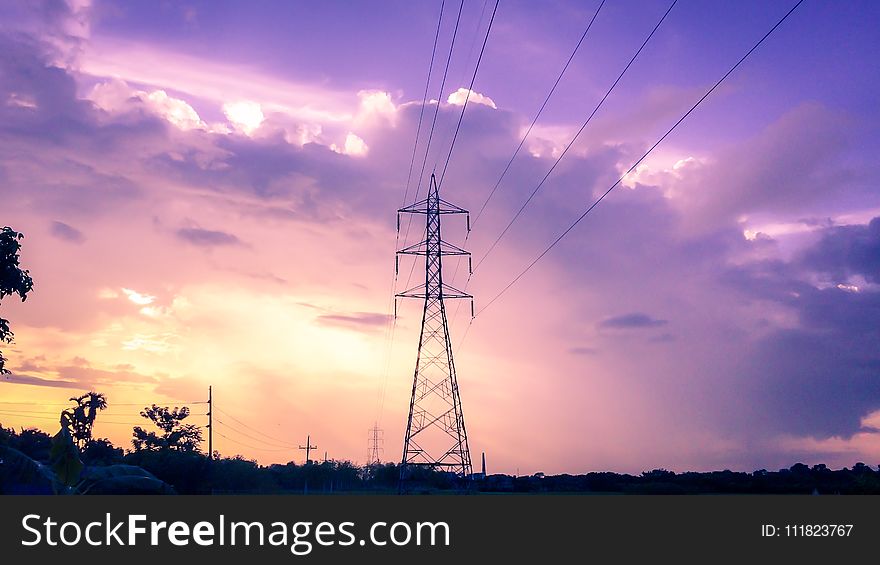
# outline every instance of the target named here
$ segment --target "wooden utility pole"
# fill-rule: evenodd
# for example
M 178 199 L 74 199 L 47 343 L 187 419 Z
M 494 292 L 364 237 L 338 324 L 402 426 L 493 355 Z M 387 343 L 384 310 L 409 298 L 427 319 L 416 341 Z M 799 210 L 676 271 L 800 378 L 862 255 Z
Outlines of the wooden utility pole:
M 208 426 L 207 424 L 208 432 L 209 454 L 209 459 L 213 460 L 214 457 L 213 452 L 213 437 L 212 414 L 213 410 L 212 395 L 212 386 L 209 386 L 208 407 Z
M 306 464 L 310 464 L 310 450 L 317 449 L 317 446 L 311 445 L 310 439 L 310 435 L 307 435 L 307 439 L 306 446 L 299 446 L 299 450 L 306 450 Z

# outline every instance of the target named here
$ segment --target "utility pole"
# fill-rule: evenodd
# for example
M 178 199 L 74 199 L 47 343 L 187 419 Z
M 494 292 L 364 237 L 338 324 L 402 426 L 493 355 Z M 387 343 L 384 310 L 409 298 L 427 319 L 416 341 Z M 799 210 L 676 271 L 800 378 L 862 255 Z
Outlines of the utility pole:
M 400 224 L 400 213 L 426 215 L 425 240 L 397 252 L 396 269 L 400 255 L 425 256 L 425 283 L 395 295 L 395 315 L 397 297 L 423 299 L 423 315 L 406 430 L 400 476 L 401 488 L 408 477 L 408 466 L 421 466 L 456 473 L 465 479 L 472 474 L 472 468 L 445 307 L 445 299 L 470 299 L 473 318 L 473 297 L 442 282 L 442 257 L 447 256 L 466 256 L 471 272 L 471 254 L 441 238 L 441 215 L 466 214 L 468 231 L 470 227 L 469 212 L 440 198 L 436 179 L 432 173 L 426 199 L 398 210 L 398 231 Z
M 208 431 L 209 453 L 209 459 L 213 460 L 214 457 L 213 452 L 213 437 L 212 414 L 213 410 L 212 393 L 212 386 L 209 386 L 208 405 L 208 426 L 207 424 Z
M 306 446 L 299 446 L 299 450 L 306 450 L 306 464 L 310 464 L 310 458 L 309 454 L 312 449 L 317 449 L 317 446 L 311 445 L 310 439 L 310 435 L 308 435 L 307 438 Z
M 385 450 L 380 446 L 384 443 L 383 430 L 379 429 L 377 422 L 369 432 L 368 439 L 368 452 L 367 465 L 380 464 L 380 455 Z

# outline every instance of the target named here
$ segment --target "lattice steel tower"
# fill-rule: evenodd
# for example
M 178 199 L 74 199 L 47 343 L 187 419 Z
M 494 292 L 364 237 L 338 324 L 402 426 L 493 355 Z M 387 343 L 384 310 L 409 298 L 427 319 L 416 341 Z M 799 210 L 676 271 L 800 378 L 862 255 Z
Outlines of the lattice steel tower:
M 421 214 L 426 216 L 425 240 L 396 252 L 396 269 L 399 262 L 399 254 L 425 256 L 425 283 L 399 293 L 395 297 L 424 299 L 423 315 L 401 466 L 401 479 L 406 480 L 408 466 L 425 466 L 457 473 L 465 478 L 472 474 L 471 462 L 444 301 L 448 299 L 471 299 L 471 312 L 473 316 L 473 303 L 472 296 L 443 283 L 442 260 L 444 256 L 467 256 L 470 270 L 471 256 L 468 252 L 441 239 L 441 216 L 449 214 L 467 214 L 467 230 L 470 226 L 468 212 L 440 198 L 436 180 L 432 174 L 426 199 L 398 211 L 398 232 L 400 227 L 400 213 Z
M 381 463 L 381 455 L 385 449 L 382 446 L 384 442 L 384 431 L 378 428 L 377 422 L 370 431 L 369 429 L 368 442 L 368 452 L 367 463 L 368 465 L 379 464 Z

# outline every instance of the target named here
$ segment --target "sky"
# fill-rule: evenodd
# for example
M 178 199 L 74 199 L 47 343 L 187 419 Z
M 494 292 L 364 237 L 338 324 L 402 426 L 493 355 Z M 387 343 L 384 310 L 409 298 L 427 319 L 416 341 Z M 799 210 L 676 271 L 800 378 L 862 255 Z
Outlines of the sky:
M 93 389 L 107 394 L 109 407 L 98 419 L 95 434 L 127 447 L 142 406 L 204 402 L 212 385 L 215 402 L 215 450 L 268 463 L 301 462 L 307 434 L 321 456 L 365 462 L 372 425 L 384 430 L 384 460 L 397 461 L 401 455 L 421 318 L 420 304 L 401 300 L 393 323 L 392 289 L 404 290 L 412 264 L 406 258 L 394 279 L 394 250 L 421 239 L 422 224 L 397 235 L 396 210 L 424 191 L 429 171 L 442 169 L 465 98 L 469 100 L 441 190 L 443 198 L 473 212 L 470 237 L 458 217 L 444 218 L 443 237 L 474 252 L 475 274 L 448 260 L 444 279 L 475 295 L 477 318 L 449 304 L 452 340 L 472 458 L 485 451 L 489 473 L 776 469 L 800 462 L 837 467 L 880 463 L 880 201 L 878 188 L 880 4 L 807 0 L 586 218 L 501 297 L 489 302 L 614 182 L 792 7 L 794 1 L 678 2 L 516 222 L 487 256 L 487 251 L 578 130 L 669 6 L 664 1 L 616 0 L 605 3 L 540 118 L 482 214 L 476 217 L 600 2 L 500 2 L 471 95 L 466 95 L 494 3 L 465 0 L 445 84 L 440 87 L 459 3 L 446 0 L 426 103 L 422 103 L 441 2 L 125 2 L 43 0 L 0 3 L 0 224 L 25 233 L 21 259 L 36 283 L 26 303 L 6 298 L 0 308 L 17 336 L 4 350 L 11 373 L 0 382 L 0 424 L 52 429 L 67 399 Z M 205 404 L 192 404 L 192 423 L 206 424 Z M 436 109 L 437 116 L 429 152 L 426 132 Z M 418 130 L 414 174 L 407 180 Z

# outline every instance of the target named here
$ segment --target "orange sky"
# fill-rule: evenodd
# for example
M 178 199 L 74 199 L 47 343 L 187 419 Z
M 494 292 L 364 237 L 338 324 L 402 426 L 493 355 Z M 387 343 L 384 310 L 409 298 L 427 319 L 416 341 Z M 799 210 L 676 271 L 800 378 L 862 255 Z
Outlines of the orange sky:
M 384 459 L 397 461 L 401 453 L 422 309 L 413 301 L 401 302 L 393 342 L 389 338 L 390 290 L 405 288 L 411 264 L 403 258 L 400 279 L 393 282 L 394 249 L 420 240 L 422 224 L 397 241 L 395 211 L 402 203 L 417 128 L 420 157 L 430 117 L 439 104 L 436 133 L 425 169 L 442 168 L 474 60 L 458 50 L 442 93 L 436 76 L 423 108 L 424 75 L 437 6 L 409 2 L 392 15 L 355 7 L 354 22 L 400 17 L 406 26 L 344 26 L 335 7 L 284 16 L 305 24 L 293 35 L 270 9 L 187 11 L 72 2 L 53 6 L 14 6 L 0 24 L 0 169 L 0 222 L 24 233 L 22 261 L 36 282 L 27 303 L 6 299 L 0 308 L 17 335 L 3 350 L 14 373 L 0 383 L 0 424 L 54 430 L 54 420 L 68 398 L 93 389 L 107 394 L 110 408 L 99 416 L 96 432 L 127 448 L 142 405 L 204 401 L 212 385 L 217 409 L 215 449 L 269 463 L 304 460 L 297 447 L 310 435 L 320 456 L 364 462 L 373 423 L 384 429 Z M 473 322 L 460 348 L 470 318 L 466 303 L 450 325 L 473 461 L 485 450 L 490 472 L 560 472 L 779 468 L 799 461 L 837 466 L 877 462 L 876 321 L 880 283 L 873 262 L 880 204 L 870 171 L 877 148 L 877 108 L 868 88 L 829 88 L 868 80 L 857 56 L 876 33 L 854 10 L 804 5 L 802 18 L 788 23 L 550 254 Z M 640 59 L 467 287 L 479 311 L 651 145 L 783 12 L 783 3 L 754 2 L 730 11 L 700 5 L 672 12 Z M 548 12 L 504 3 L 466 113 L 441 197 L 475 212 L 481 207 L 591 13 L 578 2 Z M 547 109 L 465 244 L 463 222 L 443 223 L 443 237 L 474 251 L 476 265 L 573 135 L 663 10 L 636 2 L 610 3 Z M 485 24 L 477 3 L 465 3 L 465 46 Z M 467 270 L 447 262 L 446 281 L 463 288 Z M 832 36 L 820 50 L 810 38 L 819 27 Z M 204 405 L 193 405 L 192 423 L 206 424 Z M 840 255 L 843 245 L 866 252 Z

